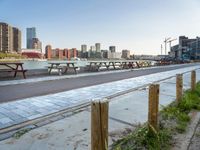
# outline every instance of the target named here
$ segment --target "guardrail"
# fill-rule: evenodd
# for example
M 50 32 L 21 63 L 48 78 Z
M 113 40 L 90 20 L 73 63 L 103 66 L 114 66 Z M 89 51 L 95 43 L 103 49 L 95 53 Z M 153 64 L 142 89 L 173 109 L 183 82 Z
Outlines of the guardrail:
M 107 99 L 102 99 L 104 100 L 92 101 L 91 104 L 91 150 L 107 150 L 108 148 L 108 132 L 109 106 L 109 100 Z M 149 127 L 153 127 L 156 130 L 158 130 L 159 124 L 158 120 L 159 102 L 159 97 L 160 89 L 159 84 L 150 84 L 149 87 L 149 95 L 148 100 L 149 98 L 148 109 L 148 121 Z M 176 103 L 179 103 L 182 97 L 183 93 L 183 75 L 181 74 L 177 74 L 176 77 Z M 194 69 L 191 73 L 191 77 L 190 81 L 191 81 L 190 89 L 194 91 L 196 84 L 196 72 Z

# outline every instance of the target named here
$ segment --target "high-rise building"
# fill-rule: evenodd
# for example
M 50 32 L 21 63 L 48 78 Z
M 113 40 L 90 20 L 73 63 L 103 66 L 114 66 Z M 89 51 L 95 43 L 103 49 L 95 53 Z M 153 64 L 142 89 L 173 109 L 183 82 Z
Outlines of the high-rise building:
M 101 50 L 101 54 L 102 58 L 108 58 L 108 50 Z
M 34 27 L 31 28 L 28 28 L 26 29 L 27 33 L 27 49 L 32 49 L 33 47 L 32 43 L 34 42 L 32 42 L 33 38 L 36 38 L 36 28 Z
M 90 51 L 96 51 L 96 47 L 94 46 L 90 46 Z
M 77 49 L 76 48 L 72 48 L 72 57 L 75 57 L 73 58 L 77 57 Z
M 109 51 L 108 54 L 108 58 L 111 59 L 121 59 L 122 53 L 120 52 L 113 52 Z
M 39 40 L 38 38 L 32 38 L 32 42 L 31 40 L 32 43 L 31 44 L 33 49 L 38 49 L 42 50 L 42 44 Z
M 17 52 L 21 50 L 21 31 L 17 28 L 13 27 L 13 50 Z
M 8 27 L 8 51 L 6 52 L 13 52 L 13 30 L 11 26 L 9 24 Z
M 196 59 L 200 60 L 200 38 L 198 37 L 190 39 L 188 37 L 184 36 L 179 36 L 179 43 L 176 45 L 172 46 L 169 53 L 170 57 L 171 57 L 177 60 L 198 60 Z
M 0 52 L 16 52 L 20 50 L 21 48 L 21 31 L 19 30 L 20 29 L 14 28 L 8 24 L 6 23 L 0 22 Z
M 58 49 L 59 57 L 57 58 L 62 59 L 64 58 L 64 50 L 60 49 Z
M 100 43 L 97 43 L 95 44 L 96 52 L 101 52 L 101 47 Z
M 81 44 L 81 52 L 84 53 L 87 51 L 87 45 L 83 44 L 82 46 Z
M 114 46 L 110 46 L 109 49 L 111 53 L 117 52 L 116 51 L 116 47 Z
M 129 59 L 130 57 L 130 50 L 122 50 L 122 58 Z
M 52 49 L 51 45 L 47 45 L 45 48 L 45 54 L 47 59 L 51 59 L 52 57 Z

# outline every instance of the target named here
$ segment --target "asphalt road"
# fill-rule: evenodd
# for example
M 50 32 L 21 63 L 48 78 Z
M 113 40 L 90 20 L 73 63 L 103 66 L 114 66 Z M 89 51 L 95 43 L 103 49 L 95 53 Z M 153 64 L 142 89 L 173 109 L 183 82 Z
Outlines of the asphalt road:
M 32 83 L 15 85 L 1 86 L 0 87 L 0 103 L 4 102 L 13 101 L 19 99 L 31 97 L 38 96 L 65 91 L 79 88 L 84 87 L 100 84 L 115 81 L 130 78 L 136 77 L 144 75 L 166 71 L 182 68 L 190 66 L 194 66 L 196 64 L 188 64 L 184 65 L 178 65 L 169 67 L 168 65 L 167 67 L 163 66 L 162 68 L 151 68 L 143 70 L 144 69 L 117 73 L 112 73 L 100 75 L 90 76 L 81 77 L 66 79 L 47 81 Z

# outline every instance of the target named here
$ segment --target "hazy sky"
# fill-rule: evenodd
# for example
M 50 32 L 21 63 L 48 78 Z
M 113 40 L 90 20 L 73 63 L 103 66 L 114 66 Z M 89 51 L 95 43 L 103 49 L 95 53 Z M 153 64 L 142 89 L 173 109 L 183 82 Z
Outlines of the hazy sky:
M 55 48 L 70 48 L 75 47 L 79 49 L 81 44 L 93 45 L 97 42 L 101 43 L 103 49 L 108 49 L 108 46 L 113 45 L 117 46 L 117 50 L 128 49 L 137 54 L 160 54 L 160 45 L 162 44 L 165 37 L 178 38 L 179 35 L 185 35 L 191 38 L 193 38 L 200 35 L 200 0 L 0 0 L 0 20 L 18 28 L 22 30 L 23 38 L 23 42 L 22 46 L 26 47 L 26 27 L 36 27 L 38 38 L 43 42 L 43 47 L 48 44 L 50 44 Z M 177 41 L 173 43 L 174 45 Z

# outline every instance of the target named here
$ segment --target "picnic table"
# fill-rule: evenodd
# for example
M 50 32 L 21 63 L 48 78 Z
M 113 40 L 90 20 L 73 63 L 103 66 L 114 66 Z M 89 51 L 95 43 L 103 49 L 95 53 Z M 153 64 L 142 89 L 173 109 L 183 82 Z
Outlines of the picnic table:
M 0 68 L 0 72 L 14 72 L 14 78 L 15 78 L 18 72 L 22 72 L 24 80 L 25 78 L 26 80 L 26 77 L 25 72 L 28 70 L 23 69 L 23 64 L 25 63 L 19 62 L 0 62 L 0 66 L 5 66 L 2 68 Z
M 93 70 L 94 67 L 97 71 L 99 71 L 101 67 L 106 67 L 106 68 L 108 71 L 111 66 L 113 69 L 117 69 L 118 68 L 123 69 L 128 68 L 128 69 L 136 67 L 140 68 L 141 67 L 139 63 L 139 62 L 132 60 L 117 60 L 119 61 L 113 60 L 115 61 L 90 61 L 89 64 L 89 69 L 88 69 L 89 71 Z
M 78 66 L 77 68 L 76 63 L 75 61 L 69 61 L 65 62 L 51 62 L 47 63 L 51 65 L 48 67 L 49 71 L 48 71 L 50 75 L 52 71 L 52 69 L 56 69 L 58 71 L 59 75 L 62 75 L 62 73 L 67 73 L 68 69 L 71 68 L 73 69 L 76 74 L 77 74 L 77 70 Z

